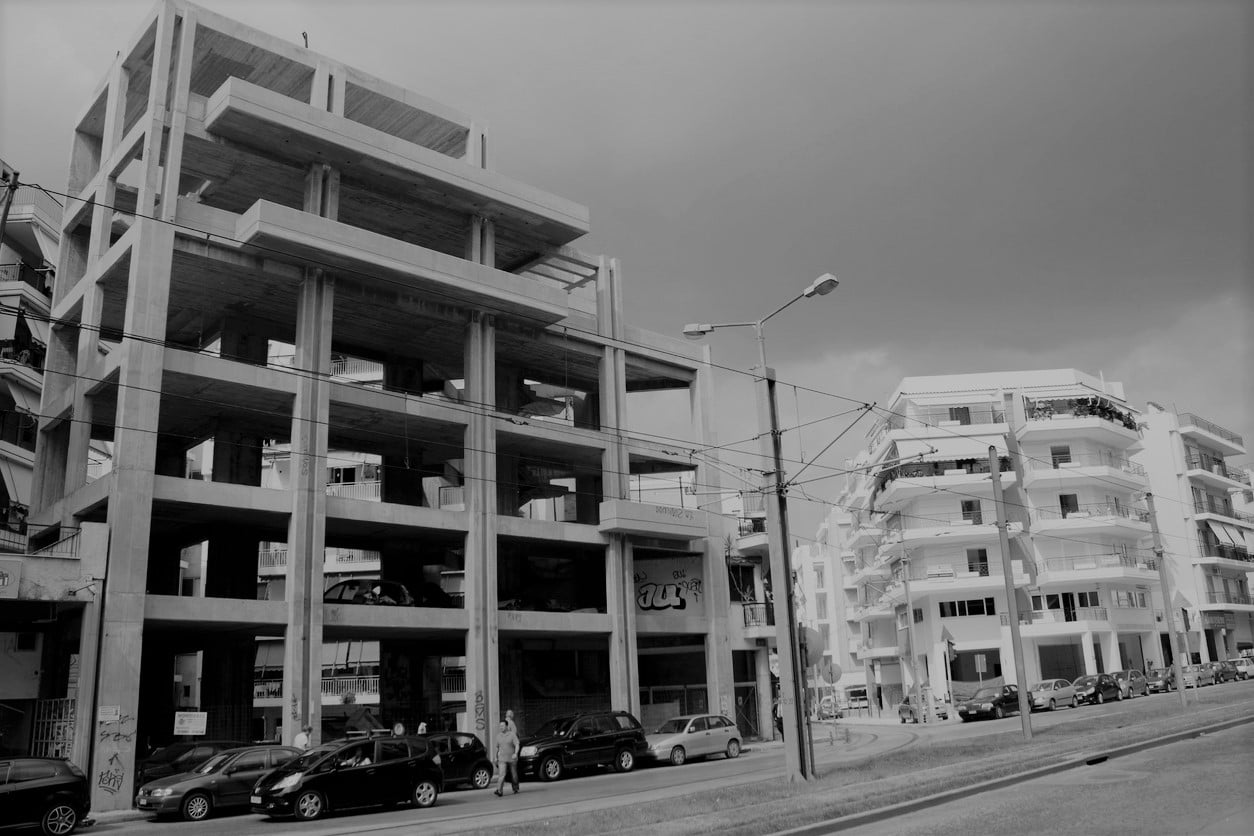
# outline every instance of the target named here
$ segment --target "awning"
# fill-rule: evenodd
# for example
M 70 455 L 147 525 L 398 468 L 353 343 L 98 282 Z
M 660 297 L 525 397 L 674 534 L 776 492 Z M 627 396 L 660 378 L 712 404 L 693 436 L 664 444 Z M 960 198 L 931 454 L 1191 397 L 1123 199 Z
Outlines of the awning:
M 19 409 L 23 409 L 32 413 L 38 413 L 40 406 L 40 392 L 29 390 L 12 378 L 8 378 L 4 380 L 4 388 Z
M 1245 549 L 1247 544 L 1245 534 L 1240 528 L 1229 524 L 1208 519 L 1207 523 L 1222 543 L 1241 549 Z
M 972 438 L 968 437 L 943 437 L 926 440 L 901 440 L 897 441 L 898 459 L 904 462 L 912 460 L 931 461 L 946 461 L 966 459 L 977 459 L 987 461 L 989 445 L 996 447 L 999 457 L 1007 454 L 1005 440 L 1001 437 Z
M 4 485 L 10 501 L 26 505 L 30 505 L 32 474 L 29 469 L 22 467 L 14 467 L 12 462 L 0 458 L 0 473 L 3 477 Z
M 34 316 L 26 316 L 25 320 L 33 338 L 47 348 L 49 341 L 49 323 Z

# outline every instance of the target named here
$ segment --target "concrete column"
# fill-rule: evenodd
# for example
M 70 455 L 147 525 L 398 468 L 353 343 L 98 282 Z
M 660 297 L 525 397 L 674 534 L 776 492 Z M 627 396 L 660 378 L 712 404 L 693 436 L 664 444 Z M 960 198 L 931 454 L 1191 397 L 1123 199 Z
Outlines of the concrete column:
M 1121 669 L 1122 663 L 1118 642 L 1118 635 L 1116 631 L 1110 630 L 1095 635 L 1096 639 L 1101 641 L 1103 661 L 1105 672 L 1109 672 Z
M 497 576 L 498 551 L 496 517 L 496 436 L 491 424 L 492 406 L 496 401 L 495 336 L 490 318 L 475 313 L 467 326 L 464 371 L 468 404 L 471 409 L 466 435 L 465 466 L 465 497 L 469 522 L 465 553 L 465 597 L 469 626 L 465 646 L 467 708 L 469 731 L 479 735 L 489 745 L 494 718 L 500 717 Z
M 757 697 L 758 723 L 761 735 L 764 740 L 774 739 L 776 732 L 772 710 L 774 695 L 771 683 L 768 648 L 756 648 L 754 652 Z
M 285 652 L 283 693 L 287 704 L 284 713 L 283 740 L 289 744 L 305 722 L 313 726 L 316 741 L 321 728 L 321 650 L 323 638 L 323 568 L 325 544 L 326 484 L 326 463 L 328 440 L 330 355 L 334 298 L 333 282 L 317 270 L 309 268 L 299 290 L 294 365 L 298 371 L 291 437 L 291 491 L 292 512 L 289 524 L 286 593 L 288 613 Z
M 639 700 L 638 687 L 638 670 L 634 664 L 635 658 L 631 648 L 634 643 L 628 635 L 629 612 L 634 609 L 634 602 L 631 597 L 629 546 L 624 535 L 610 533 L 606 556 L 606 590 L 607 612 L 612 626 L 608 647 L 610 682 L 610 702 L 614 708 L 637 712 Z
M 1084 674 L 1091 675 L 1098 673 L 1097 669 L 1096 656 L 1094 650 L 1094 636 L 1092 632 L 1087 631 L 1081 634 L 1081 645 L 1084 662 Z

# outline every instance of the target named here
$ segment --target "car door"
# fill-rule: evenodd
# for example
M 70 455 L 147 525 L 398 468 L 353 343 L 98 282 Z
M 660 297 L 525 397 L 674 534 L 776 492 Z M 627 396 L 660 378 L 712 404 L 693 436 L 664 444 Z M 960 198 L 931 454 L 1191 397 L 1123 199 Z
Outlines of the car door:
M 5 796 L 6 806 L 14 811 L 12 822 L 37 822 L 43 811 L 44 802 L 57 775 L 57 770 L 51 763 L 37 759 L 16 759 L 11 762 L 5 786 L 6 792 Z
M 218 782 L 217 803 L 221 806 L 232 806 L 247 805 L 252 788 L 256 782 L 268 769 L 268 752 L 263 749 L 242 752 L 231 762 L 223 766 Z
M 374 740 L 368 740 L 351 744 L 334 755 L 334 769 L 319 782 L 319 789 L 323 791 L 332 809 L 361 806 L 379 803 L 379 788 L 374 778 Z
M 569 764 L 573 766 L 584 766 L 597 763 L 598 735 L 594 719 L 590 717 L 585 717 L 575 721 L 568 735 L 568 740 L 565 748 Z
M 708 717 L 702 716 L 693 718 L 690 722 L 686 739 L 692 743 L 686 747 L 691 756 L 702 756 L 709 754 L 711 745 L 710 740 L 711 735 Z
M 428 736 L 428 743 L 440 757 L 441 765 L 446 783 L 451 784 L 459 783 L 465 780 L 468 767 L 465 763 L 466 755 L 457 750 L 453 736 L 448 734 Z
M 415 782 L 408 743 L 402 739 L 384 739 L 376 741 L 375 760 L 373 766 L 367 769 L 367 777 L 377 785 L 378 802 L 408 801 Z
M 21 812 L 17 805 L 17 799 L 13 797 L 10 786 L 7 782 L 10 769 L 10 761 L 0 759 L 0 820 L 13 823 L 27 821 L 21 817 Z
M 719 754 L 725 751 L 727 744 L 731 737 L 731 726 L 728 718 L 717 716 L 709 716 L 707 719 L 710 729 L 709 739 L 710 743 L 707 754 Z

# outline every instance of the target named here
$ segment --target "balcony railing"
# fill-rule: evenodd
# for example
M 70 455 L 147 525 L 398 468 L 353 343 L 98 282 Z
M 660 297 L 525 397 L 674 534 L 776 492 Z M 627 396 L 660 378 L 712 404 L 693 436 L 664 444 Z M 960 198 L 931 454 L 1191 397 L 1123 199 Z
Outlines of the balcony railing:
M 766 519 L 763 517 L 743 517 L 739 519 L 738 526 L 739 536 L 744 537 L 759 534 L 766 533 Z
M 1232 507 L 1230 502 L 1220 501 L 1208 496 L 1206 499 L 1194 499 L 1194 513 L 1211 513 L 1216 514 L 1245 522 L 1254 523 L 1254 514 L 1236 510 Z
M 1124 506 L 1112 503 L 1095 503 L 1080 505 L 1073 509 L 1047 508 L 1040 508 L 1036 509 L 1037 520 L 1052 520 L 1082 518 L 1104 518 L 1109 517 L 1127 519 L 1144 523 L 1149 523 L 1149 516 L 1148 511 Z
M 983 474 L 989 474 L 991 470 L 987 459 L 958 459 L 945 461 L 910 463 L 891 466 L 880 471 L 881 487 L 898 478 L 911 479 Z M 1013 471 L 1013 465 L 1009 457 L 1000 457 L 999 470 L 1004 473 Z
M 1179 426 L 1194 426 L 1239 446 L 1244 446 L 1243 437 L 1192 413 L 1182 413 L 1178 415 Z
M 328 483 L 326 487 L 326 494 L 330 496 L 352 499 L 374 501 L 379 501 L 381 497 L 381 481 L 377 480 L 369 481 L 337 483 Z
M 1248 475 L 1242 471 L 1234 469 L 1230 470 L 1222 458 L 1196 453 L 1190 453 L 1187 457 L 1187 467 L 1191 470 L 1203 470 L 1220 476 L 1227 479 L 1241 482 L 1247 485 L 1251 484 Z
M 1216 557 L 1229 560 L 1254 563 L 1254 554 L 1244 548 L 1209 542 L 1204 540 L 1199 542 L 1199 554 L 1204 557 Z
M 1079 571 L 1091 571 L 1114 568 L 1124 568 L 1157 571 L 1157 564 L 1152 556 L 1116 553 L 1096 553 L 1086 555 L 1050 558 L 1044 560 L 1046 570 L 1050 572 Z
M 1145 469 L 1125 458 L 1103 453 L 1104 454 L 1078 454 L 1063 458 L 1056 458 L 1049 462 L 1043 461 L 1026 460 L 1025 464 L 1032 472 L 1047 473 L 1057 470 L 1063 470 L 1075 468 L 1104 466 L 1123 471 L 1136 476 L 1145 477 L 1146 473 Z
M 1109 621 L 1109 613 L 1106 607 L 1084 607 L 1071 610 L 1038 610 L 1019 612 L 1019 623 L 1026 624 L 1065 623 L 1080 621 Z M 1007 613 L 1001 613 L 1000 622 L 1004 626 L 1009 624 L 1009 618 Z
M 48 294 L 48 277 L 51 272 L 37 269 L 21 262 L 8 264 L 0 264 L 0 282 L 20 282 L 44 294 Z
M 321 681 L 321 694 L 325 696 L 342 697 L 347 694 L 379 694 L 379 676 L 375 676 L 360 676 L 324 677 Z
M 464 669 L 459 670 L 453 669 L 445 669 L 442 674 L 441 679 L 441 685 L 442 693 L 446 695 L 450 693 L 464 693 L 466 690 L 466 673 Z
M 745 628 L 754 627 L 774 626 L 775 622 L 773 608 L 767 602 L 741 602 L 743 612 L 744 624 Z
M 1207 599 L 1210 604 L 1225 604 L 1242 605 L 1247 606 L 1251 605 L 1251 598 L 1248 594 L 1236 593 L 1230 593 L 1218 591 L 1208 591 L 1207 595 Z
M 1035 399 L 1024 397 L 1024 403 L 1027 419 L 1031 422 L 1090 417 L 1097 417 L 1136 432 L 1137 428 L 1136 420 L 1132 413 L 1119 408 L 1105 398 L 1096 397 L 1049 398 Z

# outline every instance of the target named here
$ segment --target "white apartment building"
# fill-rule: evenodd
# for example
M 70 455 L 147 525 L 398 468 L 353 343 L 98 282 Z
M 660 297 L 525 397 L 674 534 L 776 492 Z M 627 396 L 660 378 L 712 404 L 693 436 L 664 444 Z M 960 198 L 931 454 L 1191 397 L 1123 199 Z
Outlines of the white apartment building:
M 1249 574 L 1254 568 L 1254 513 L 1243 507 L 1242 495 L 1251 489 L 1249 474 L 1227 460 L 1247 453 L 1242 436 L 1192 413 L 1175 413 L 1150 402 L 1143 419 L 1144 448 L 1135 458 L 1148 471 L 1170 576 L 1172 600 L 1168 609 L 1185 629 L 1191 658 L 1196 661 L 1222 660 L 1254 648 L 1254 603 L 1250 598 Z
M 852 664 L 841 684 L 846 688 L 864 680 L 873 705 L 889 712 L 916 681 L 941 697 L 962 698 L 983 684 L 1015 680 L 992 472 L 995 463 L 1004 491 L 1013 588 L 1020 617 L 1026 678 L 1065 677 L 1156 663 L 1163 659 L 1165 625 L 1148 515 L 1141 500 L 1150 483 L 1143 468 L 1128 459 L 1142 445 L 1135 412 L 1125 401 L 1122 385 L 1069 369 L 905 378 L 888 402 L 888 416 L 873 429 L 827 527 L 841 577 L 843 621 L 834 644 L 838 661 Z

